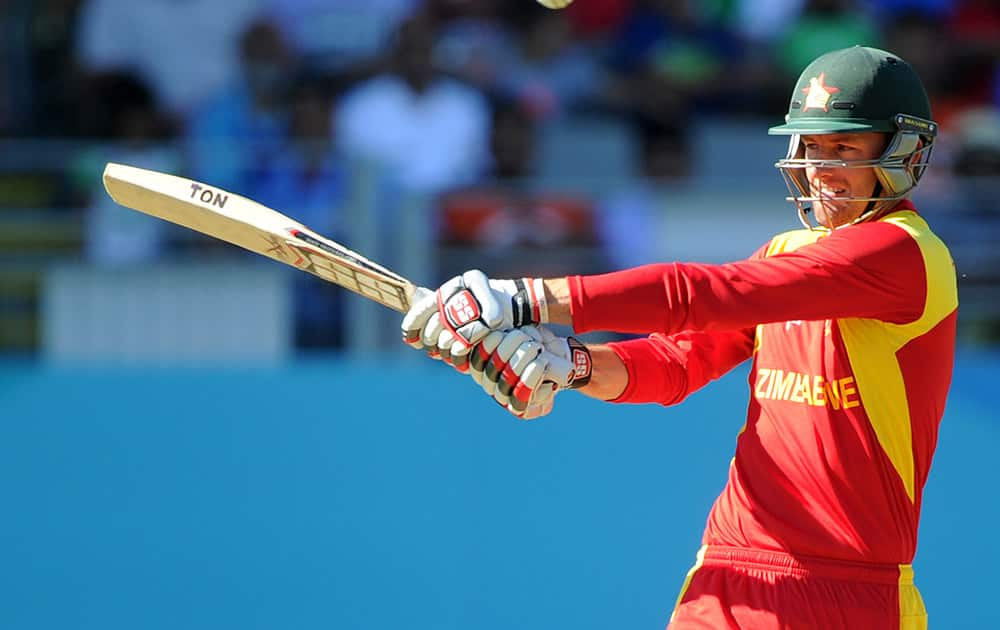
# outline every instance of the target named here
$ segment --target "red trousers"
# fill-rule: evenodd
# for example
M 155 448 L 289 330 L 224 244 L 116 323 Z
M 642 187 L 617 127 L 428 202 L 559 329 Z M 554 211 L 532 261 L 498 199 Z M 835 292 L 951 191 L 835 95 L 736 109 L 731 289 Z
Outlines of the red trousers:
M 669 630 L 711 629 L 798 630 L 879 630 L 883 629 L 924 630 L 927 626 L 927 617 L 921 597 L 914 583 L 911 565 L 875 565 L 796 557 L 780 552 L 712 546 L 705 546 L 699 552 L 697 562 L 689 572 L 668 626 Z

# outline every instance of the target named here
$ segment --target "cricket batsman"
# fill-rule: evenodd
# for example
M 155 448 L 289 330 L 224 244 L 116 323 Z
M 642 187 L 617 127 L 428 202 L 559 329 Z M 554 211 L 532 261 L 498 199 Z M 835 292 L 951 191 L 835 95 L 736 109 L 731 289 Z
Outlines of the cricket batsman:
M 550 412 L 557 392 L 568 388 L 610 402 L 675 404 L 752 356 L 747 414 L 724 489 L 709 514 L 701 548 L 676 601 L 668 628 L 839 629 L 925 629 L 928 618 L 912 572 L 923 492 L 952 375 L 957 305 L 956 277 L 950 253 L 908 199 L 925 172 L 937 131 L 921 81 L 906 61 L 881 49 L 855 47 L 823 54 L 803 71 L 792 92 L 785 122 L 769 132 L 790 137 L 787 155 L 777 162 L 805 228 L 777 235 L 747 260 L 720 265 L 664 263 L 600 275 L 542 279 L 495 280 L 473 270 L 451 279 L 434 292 L 424 289 L 401 325 L 405 342 L 468 373 L 505 408 L 518 417 L 533 418 Z M 601 330 L 646 335 L 627 341 L 590 346 L 552 333 L 546 323 L 568 324 L 578 333 Z

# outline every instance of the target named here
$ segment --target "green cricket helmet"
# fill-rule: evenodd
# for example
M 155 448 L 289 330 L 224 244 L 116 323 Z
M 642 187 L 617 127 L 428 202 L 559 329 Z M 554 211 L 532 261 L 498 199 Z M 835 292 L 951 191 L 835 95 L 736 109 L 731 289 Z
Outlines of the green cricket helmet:
M 923 175 L 929 160 L 938 125 L 931 119 L 930 103 L 921 81 L 911 66 L 894 54 L 874 48 L 855 46 L 823 54 L 812 62 L 801 74 L 791 97 L 785 124 L 770 128 L 769 134 L 791 136 L 786 157 L 775 164 L 782 174 L 791 193 L 786 199 L 795 203 L 801 220 L 808 227 L 812 227 L 806 217 L 809 204 L 819 199 L 811 193 L 805 171 L 806 167 L 851 168 L 873 168 L 878 181 L 870 196 L 837 198 L 849 201 L 867 201 L 868 205 L 855 222 L 861 221 L 909 196 Z M 806 159 L 802 135 L 877 132 L 892 134 L 882 156 L 873 160 L 836 160 Z

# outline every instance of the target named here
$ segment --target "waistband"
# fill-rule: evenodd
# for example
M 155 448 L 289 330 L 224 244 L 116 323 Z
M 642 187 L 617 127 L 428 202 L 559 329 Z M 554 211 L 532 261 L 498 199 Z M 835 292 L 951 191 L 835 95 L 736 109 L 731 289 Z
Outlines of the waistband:
M 793 555 L 784 552 L 713 545 L 708 545 L 703 549 L 701 566 L 719 566 L 758 569 L 785 575 L 885 584 L 895 584 L 904 585 L 913 583 L 913 570 L 910 564 L 884 564 L 857 562 Z

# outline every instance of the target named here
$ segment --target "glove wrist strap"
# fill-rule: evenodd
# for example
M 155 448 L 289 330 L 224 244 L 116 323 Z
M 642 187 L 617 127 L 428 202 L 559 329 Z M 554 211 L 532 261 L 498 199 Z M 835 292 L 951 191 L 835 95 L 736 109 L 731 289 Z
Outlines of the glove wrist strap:
M 590 351 L 586 346 L 574 337 L 568 337 L 567 342 L 570 353 L 570 360 L 573 365 L 573 380 L 569 383 L 568 388 L 573 389 L 578 389 L 583 387 L 590 382 L 592 374 L 592 359 Z
M 515 327 L 548 322 L 548 310 L 543 281 L 539 278 L 522 278 L 514 281 L 515 292 L 511 299 L 513 311 L 513 323 Z

